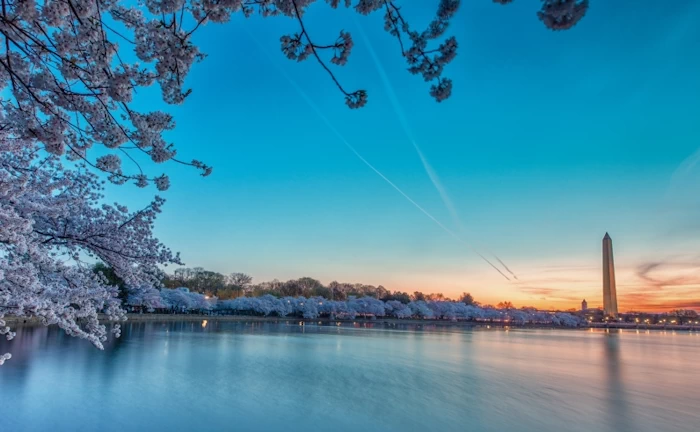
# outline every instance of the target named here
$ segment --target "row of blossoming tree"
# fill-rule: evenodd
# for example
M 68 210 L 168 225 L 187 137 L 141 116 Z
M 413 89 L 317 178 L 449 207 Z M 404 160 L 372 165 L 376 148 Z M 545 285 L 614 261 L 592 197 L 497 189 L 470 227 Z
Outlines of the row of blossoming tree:
M 268 294 L 258 297 L 239 297 L 234 299 L 221 301 L 190 290 L 186 288 L 164 288 L 159 291 L 154 289 L 137 290 L 130 295 L 128 301 L 129 305 L 148 311 L 163 309 L 180 312 L 232 314 L 285 317 L 292 316 L 307 319 L 313 319 L 321 317 L 333 317 L 337 319 L 354 319 L 358 317 L 380 317 L 452 320 L 481 321 L 495 321 L 519 325 L 528 324 L 542 324 L 575 327 L 585 324 L 585 319 L 568 313 L 539 311 L 533 308 L 513 309 L 488 306 L 470 305 L 457 301 L 430 301 L 416 300 L 406 303 L 396 300 L 385 301 L 368 296 L 358 298 L 353 296 L 341 301 L 328 299 L 324 297 L 277 297 Z
M 285 17 L 298 22 L 298 32 L 280 37 L 280 50 L 291 60 L 315 59 L 329 75 L 329 84 L 337 87 L 350 108 L 360 108 L 369 101 L 366 90 L 347 90 L 334 75 L 333 67 L 346 65 L 354 44 L 350 34 L 341 30 L 336 41 L 318 43 L 304 15 L 318 0 L 147 0 L 136 2 L 121 0 L 2 0 L 0 15 L 0 334 L 11 340 L 14 334 L 2 318 L 7 314 L 41 318 L 45 324 L 57 324 L 70 335 L 85 338 L 100 349 L 107 336 L 106 327 L 98 322 L 97 313 L 104 312 L 114 322 L 126 319 L 115 286 L 91 269 L 85 258 L 103 261 L 129 286 L 159 285 L 161 265 L 181 263 L 179 257 L 153 236 L 153 226 L 165 200 L 157 196 L 144 208 L 135 212 L 118 203 L 108 204 L 103 194 L 103 178 L 114 184 L 130 183 L 138 187 L 153 185 L 162 192 L 171 186 L 166 173 L 150 174 L 147 165 L 169 162 L 190 165 L 207 177 L 213 169 L 199 160 L 182 159 L 163 135 L 175 127 L 173 116 L 163 111 L 142 111 L 133 104 L 136 92 L 157 83 L 164 103 L 183 104 L 192 91 L 184 85 L 192 66 L 206 57 L 193 42 L 194 33 L 209 23 L 225 23 L 235 14 Z M 332 8 L 351 7 L 359 14 L 383 13 L 385 29 L 395 40 L 409 72 L 431 83 L 429 92 L 438 102 L 450 97 L 453 82 L 443 74 L 446 66 L 457 56 L 458 40 L 446 34 L 461 0 L 438 0 L 435 14 L 422 29 L 408 24 L 396 0 L 325 0 Z M 551 30 L 565 30 L 576 24 L 586 12 L 589 0 L 543 0 L 538 17 Z

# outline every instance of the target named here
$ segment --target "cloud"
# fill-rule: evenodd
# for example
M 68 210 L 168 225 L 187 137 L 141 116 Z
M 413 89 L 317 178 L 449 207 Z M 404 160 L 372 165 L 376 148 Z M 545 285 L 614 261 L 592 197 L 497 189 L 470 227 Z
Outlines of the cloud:
M 540 296 L 539 300 L 562 301 L 579 301 L 582 299 L 581 294 L 574 291 L 575 290 L 557 288 L 533 286 L 522 286 L 518 288 L 523 293 L 534 296 Z
M 618 297 L 620 304 L 628 309 L 644 311 L 666 311 L 679 308 L 694 309 L 700 308 L 700 261 L 697 257 L 679 256 L 658 260 L 643 262 L 634 267 L 633 275 L 637 277 L 636 281 L 629 283 L 618 284 Z
M 555 289 L 551 288 L 539 288 L 529 287 L 528 287 L 521 288 L 521 291 L 531 294 L 536 295 L 543 295 L 547 296 L 552 294 L 552 293 L 556 291 Z
M 678 293 L 672 298 L 667 298 L 670 296 L 660 293 L 626 293 L 621 296 L 619 292 L 619 302 L 626 310 L 647 311 L 655 311 L 653 312 L 667 311 L 675 309 L 700 309 L 699 291 L 692 293 Z M 689 298 L 678 298 L 685 296 Z
M 652 311 L 658 312 L 681 308 L 696 309 L 700 307 L 700 256 L 685 255 L 641 261 L 628 266 L 618 266 L 617 281 L 619 308 L 623 310 Z M 527 275 L 527 283 L 518 284 L 517 289 L 524 295 L 531 299 L 556 305 L 562 307 L 575 306 L 585 297 L 591 306 L 602 303 L 602 294 L 600 266 L 570 264 L 538 266 L 531 268 L 533 272 Z
M 676 300 L 678 301 L 665 302 L 653 303 L 649 303 L 644 305 L 644 310 L 662 310 L 685 309 L 700 309 L 700 300 Z
M 545 273 L 571 272 L 577 272 L 593 270 L 597 270 L 600 268 L 596 266 L 586 265 L 581 265 L 563 264 L 561 265 L 556 265 L 534 266 L 533 269 L 538 269 L 538 272 Z
M 637 277 L 650 286 L 661 290 L 668 287 L 691 286 L 700 286 L 700 274 L 696 274 L 700 268 L 700 262 L 693 260 L 678 260 L 668 259 L 668 260 L 648 262 L 640 264 L 636 267 L 636 273 Z

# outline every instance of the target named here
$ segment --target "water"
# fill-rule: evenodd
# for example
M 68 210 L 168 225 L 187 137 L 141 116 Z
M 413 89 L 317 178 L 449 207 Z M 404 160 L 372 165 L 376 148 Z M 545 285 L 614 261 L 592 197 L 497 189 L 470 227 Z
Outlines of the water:
M 700 426 L 700 333 L 627 331 L 612 333 L 578 330 L 488 330 L 390 329 L 263 323 L 200 322 L 132 323 L 125 326 L 123 336 L 101 352 L 82 341 L 70 338 L 53 328 L 22 327 L 12 343 L 0 342 L 0 352 L 12 351 L 14 357 L 0 368 L 0 431 L 183 431 L 208 430 L 255 431 L 538 431 L 692 432 Z

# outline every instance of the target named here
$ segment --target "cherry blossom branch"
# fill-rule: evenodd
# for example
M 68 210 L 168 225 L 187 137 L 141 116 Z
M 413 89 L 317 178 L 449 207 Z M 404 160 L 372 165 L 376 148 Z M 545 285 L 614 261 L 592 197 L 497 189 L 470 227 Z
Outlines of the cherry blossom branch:
M 314 44 L 307 31 L 299 9 L 295 0 L 291 0 L 294 10 L 294 14 L 299 23 L 301 29 L 301 33 L 292 38 L 285 36 L 281 37 L 282 49 L 286 54 L 288 58 L 300 61 L 305 59 L 311 54 L 315 57 L 317 61 L 328 74 L 332 80 L 345 97 L 347 105 L 351 108 L 359 108 L 365 105 L 367 101 L 367 94 L 365 90 L 359 90 L 352 92 L 346 91 L 340 83 L 334 74 L 321 58 L 317 51 L 321 49 L 334 49 L 334 56 L 332 62 L 338 65 L 342 65 L 346 64 L 348 55 L 349 55 L 353 45 L 352 40 L 349 33 L 341 32 L 339 39 L 334 45 L 322 46 Z M 304 45 L 301 41 L 303 37 L 308 42 Z M 303 47 L 303 50 L 298 54 L 298 50 Z

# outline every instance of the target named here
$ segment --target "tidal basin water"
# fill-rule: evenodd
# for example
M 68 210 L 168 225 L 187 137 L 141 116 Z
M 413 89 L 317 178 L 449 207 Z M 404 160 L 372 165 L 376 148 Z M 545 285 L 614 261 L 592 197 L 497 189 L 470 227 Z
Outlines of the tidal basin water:
M 109 343 L 104 353 L 51 327 L 19 327 L 15 341 L 0 341 L 0 352 L 12 352 L 13 358 L 0 368 L 0 431 L 49 431 L 474 431 L 690 432 L 700 430 L 700 333 L 687 332 L 555 330 L 403 328 L 351 326 L 198 321 L 126 324 L 121 338 Z

